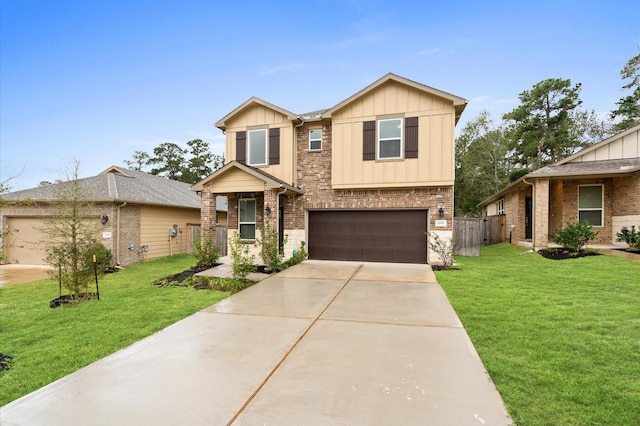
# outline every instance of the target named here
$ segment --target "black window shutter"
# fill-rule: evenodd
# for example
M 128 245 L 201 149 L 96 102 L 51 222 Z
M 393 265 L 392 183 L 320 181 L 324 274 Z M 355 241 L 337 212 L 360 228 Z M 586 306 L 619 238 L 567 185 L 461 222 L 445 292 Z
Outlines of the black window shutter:
M 405 158 L 418 158 L 418 117 L 410 117 L 405 119 Z
M 280 163 L 280 128 L 273 128 L 269 130 L 269 165 L 275 165 Z
M 240 131 L 236 133 L 236 161 L 245 165 L 246 161 L 246 131 Z
M 363 161 L 375 160 L 376 138 L 375 121 L 367 121 L 363 123 Z

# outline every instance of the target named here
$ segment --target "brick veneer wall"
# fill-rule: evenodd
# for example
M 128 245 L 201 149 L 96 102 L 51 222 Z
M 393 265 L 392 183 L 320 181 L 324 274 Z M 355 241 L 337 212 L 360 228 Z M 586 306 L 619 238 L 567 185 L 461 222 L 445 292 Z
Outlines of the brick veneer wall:
M 387 189 L 353 190 L 332 190 L 331 185 L 332 128 L 330 123 L 322 123 L 322 151 L 308 151 L 308 137 L 310 128 L 317 128 L 317 125 L 303 125 L 297 129 L 297 146 L 298 158 L 297 172 L 298 184 L 305 193 L 292 201 L 295 213 L 291 224 L 294 229 L 304 229 L 304 211 L 308 209 L 380 209 L 425 208 L 436 212 L 438 204 L 442 204 L 445 211 L 443 219 L 447 219 L 447 227 L 436 228 L 440 231 L 452 231 L 453 187 L 435 187 Z M 432 213 L 430 228 L 435 230 L 435 219 L 441 219 Z
M 615 216 L 623 216 L 640 215 L 640 174 L 636 173 L 635 175 L 618 178 L 613 178 L 612 193 L 612 204 L 615 209 Z
M 611 235 L 612 230 L 613 194 L 613 178 L 599 178 L 597 179 L 571 180 L 565 180 L 563 187 L 564 196 L 563 209 L 563 224 L 567 222 L 578 222 L 578 186 L 584 185 L 602 184 L 604 193 L 604 217 L 603 226 L 599 227 L 593 227 L 593 230 L 598 232 L 597 236 L 592 242 L 598 244 L 612 244 Z

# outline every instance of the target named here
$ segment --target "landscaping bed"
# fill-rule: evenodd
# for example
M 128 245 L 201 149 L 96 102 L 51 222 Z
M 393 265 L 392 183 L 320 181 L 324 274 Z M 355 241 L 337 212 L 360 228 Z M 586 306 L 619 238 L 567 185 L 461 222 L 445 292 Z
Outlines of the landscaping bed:
M 559 248 L 550 248 L 546 249 L 538 250 L 538 254 L 548 259 L 555 260 L 562 260 L 573 259 L 592 256 L 599 256 L 600 253 L 590 250 L 570 250 Z

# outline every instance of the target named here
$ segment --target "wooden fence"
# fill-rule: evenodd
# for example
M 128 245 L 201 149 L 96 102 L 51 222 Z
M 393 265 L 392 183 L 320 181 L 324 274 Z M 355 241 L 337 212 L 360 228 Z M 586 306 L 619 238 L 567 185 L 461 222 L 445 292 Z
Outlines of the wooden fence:
M 469 256 L 479 256 L 480 247 L 486 245 L 495 244 L 504 241 L 504 236 L 505 216 L 502 215 L 477 218 L 459 217 L 454 218 L 453 227 L 454 255 Z
M 216 241 L 217 245 L 220 249 L 220 256 L 227 256 L 227 229 L 228 229 L 226 225 L 216 225 Z

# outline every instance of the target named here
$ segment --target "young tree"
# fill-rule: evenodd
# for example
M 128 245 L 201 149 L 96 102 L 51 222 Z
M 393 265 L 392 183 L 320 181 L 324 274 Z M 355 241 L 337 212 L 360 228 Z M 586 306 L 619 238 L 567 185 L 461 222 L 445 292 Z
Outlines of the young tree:
M 143 168 L 148 165 L 151 158 L 149 154 L 145 152 L 141 151 L 135 151 L 133 155 L 132 160 L 125 160 L 124 162 L 130 169 L 138 171 L 143 171 Z
M 154 157 L 149 159 L 148 164 L 157 166 L 150 171 L 151 174 L 164 177 L 175 180 L 181 180 L 182 174 L 184 170 L 186 163 L 185 157 L 186 151 L 175 143 L 169 142 L 165 142 L 153 149 Z
M 480 212 L 477 206 L 482 200 L 500 189 L 508 182 L 508 178 L 511 167 L 509 159 L 509 149 L 502 126 L 496 126 L 490 116 L 489 111 L 483 110 L 477 118 L 467 123 L 456 140 L 455 213 L 460 216 L 478 216 Z
M 640 54 L 631 57 L 619 73 L 623 80 L 631 80 L 621 88 L 624 90 L 631 90 L 632 93 L 620 99 L 616 104 L 618 108 L 612 111 L 610 115 L 611 119 L 621 119 L 614 126 L 614 131 L 620 132 L 630 128 L 640 123 Z
M 52 277 L 60 279 L 62 286 L 78 299 L 87 293 L 87 288 L 93 277 L 93 267 L 90 253 L 94 253 L 98 244 L 96 236 L 98 232 L 98 220 L 93 209 L 93 204 L 87 200 L 81 187 L 79 162 L 75 160 L 65 169 L 65 180 L 56 185 L 55 199 L 52 203 L 53 214 L 46 222 L 41 230 L 47 238 L 41 242 L 45 249 L 47 263 L 53 266 Z
M 578 83 L 572 86 L 570 78 L 565 80 L 556 78 L 544 80 L 534 85 L 531 90 L 526 90 L 519 95 L 521 104 L 503 117 L 510 125 L 509 129 L 510 145 L 520 166 L 535 169 L 555 162 L 572 153 L 582 145 L 573 130 L 572 112 L 583 102 L 578 98 L 582 84 Z

